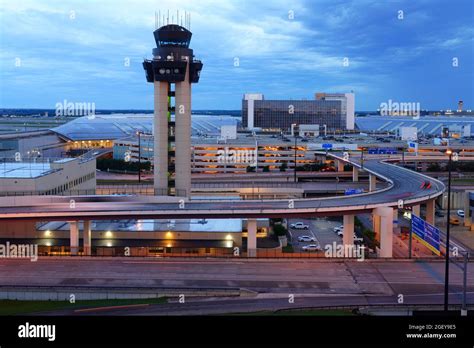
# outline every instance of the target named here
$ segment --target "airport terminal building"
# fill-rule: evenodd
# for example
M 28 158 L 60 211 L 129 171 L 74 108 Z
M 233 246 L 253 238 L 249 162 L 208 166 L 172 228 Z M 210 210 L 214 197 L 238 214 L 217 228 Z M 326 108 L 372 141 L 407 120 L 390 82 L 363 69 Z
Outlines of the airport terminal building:
M 266 100 L 262 94 L 245 94 L 242 101 L 242 123 L 245 128 L 249 129 L 260 128 L 263 130 L 279 130 L 286 131 L 290 129 L 292 124 L 303 125 L 318 125 L 328 130 L 354 130 L 354 94 L 350 93 L 340 94 L 316 93 L 314 100 Z

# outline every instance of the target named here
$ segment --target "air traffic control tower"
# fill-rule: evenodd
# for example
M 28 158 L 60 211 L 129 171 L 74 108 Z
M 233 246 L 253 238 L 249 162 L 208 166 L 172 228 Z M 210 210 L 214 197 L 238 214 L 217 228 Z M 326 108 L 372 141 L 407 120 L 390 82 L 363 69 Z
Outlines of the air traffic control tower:
M 191 84 L 199 81 L 202 63 L 194 59 L 193 50 L 189 48 L 192 33 L 184 27 L 176 24 L 167 24 L 154 31 L 154 36 L 157 47 L 153 49 L 153 60 L 144 60 L 143 65 L 146 72 L 146 80 L 154 84 L 154 189 L 155 195 L 173 195 L 185 197 L 190 196 L 191 188 Z M 175 113 L 175 121 L 171 120 L 171 113 Z

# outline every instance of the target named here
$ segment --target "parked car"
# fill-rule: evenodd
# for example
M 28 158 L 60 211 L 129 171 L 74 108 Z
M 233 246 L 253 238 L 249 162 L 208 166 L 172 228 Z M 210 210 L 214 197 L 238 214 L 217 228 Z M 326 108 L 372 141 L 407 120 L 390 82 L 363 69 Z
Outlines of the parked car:
M 457 210 L 457 214 L 458 216 L 463 218 L 465 217 L 465 213 L 464 210 Z
M 297 229 L 309 229 L 309 225 L 305 224 L 302 222 L 298 222 L 293 224 L 292 225 L 291 223 L 290 228 Z
M 316 239 L 314 237 L 305 235 L 303 236 L 298 237 L 298 241 L 301 242 L 316 242 Z
M 436 210 L 435 212 L 435 216 L 440 217 L 444 217 L 444 214 L 440 211 Z
M 333 228 L 334 233 L 335 232 L 338 232 L 343 230 L 343 225 L 339 225 L 341 226 L 337 226 Z
M 343 237 L 343 233 L 344 234 L 342 230 L 338 230 L 340 231 L 336 231 L 338 232 L 336 233 L 339 237 Z
M 310 245 L 303 246 L 302 249 L 304 251 L 309 251 L 307 252 L 314 251 L 320 251 L 321 249 L 320 245 L 318 244 L 308 244 Z

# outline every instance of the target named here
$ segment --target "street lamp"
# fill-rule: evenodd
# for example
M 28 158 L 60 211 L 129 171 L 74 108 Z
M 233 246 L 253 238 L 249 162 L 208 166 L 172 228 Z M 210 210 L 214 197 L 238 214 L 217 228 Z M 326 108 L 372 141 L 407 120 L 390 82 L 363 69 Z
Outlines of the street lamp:
M 138 182 L 141 183 L 141 137 L 140 137 L 142 132 L 138 131 L 137 130 L 138 142 Z
M 293 132 L 295 142 L 294 143 L 294 181 L 296 184 L 297 180 L 297 172 L 296 174 L 297 166 L 297 135 L 296 130 L 297 124 L 292 124 L 291 126 L 292 134 Z
M 447 213 L 447 217 L 446 240 L 445 265 L 445 277 L 444 300 L 444 311 L 448 311 L 449 282 L 449 256 L 450 246 L 449 248 L 450 242 L 450 224 L 451 202 L 451 177 L 452 157 L 453 153 L 451 149 L 447 149 L 445 153 L 449 156 L 448 165 L 448 190 Z

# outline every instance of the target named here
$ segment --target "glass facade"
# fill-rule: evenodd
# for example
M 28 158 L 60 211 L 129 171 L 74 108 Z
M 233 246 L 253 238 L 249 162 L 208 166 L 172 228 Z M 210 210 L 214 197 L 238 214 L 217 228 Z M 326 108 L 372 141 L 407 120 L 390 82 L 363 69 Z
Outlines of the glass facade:
M 292 124 L 318 124 L 321 126 L 326 125 L 328 130 L 344 129 L 346 125 L 346 114 L 341 101 L 337 100 L 254 100 L 254 127 L 269 129 L 276 129 L 289 130 Z M 248 100 L 242 100 L 242 122 L 244 127 L 248 127 Z

